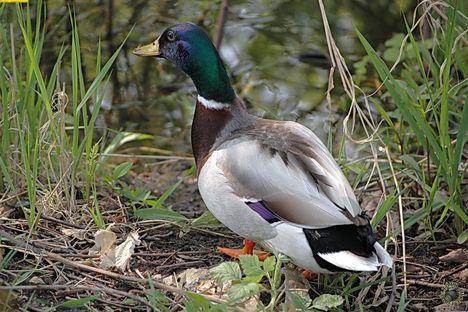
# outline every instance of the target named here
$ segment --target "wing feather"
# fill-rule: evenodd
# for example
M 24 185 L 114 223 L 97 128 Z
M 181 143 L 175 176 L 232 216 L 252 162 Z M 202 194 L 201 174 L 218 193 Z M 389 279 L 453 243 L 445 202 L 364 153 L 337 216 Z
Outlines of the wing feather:
M 256 198 L 264 201 L 268 207 L 277 215 L 287 221 L 309 227 L 325 227 L 334 225 L 355 223 L 361 210 L 351 187 L 325 145 L 309 129 L 295 122 L 278 122 L 259 120 L 255 127 L 240 132 L 223 142 L 216 148 L 217 164 L 226 176 L 230 182 L 235 193 L 243 198 Z

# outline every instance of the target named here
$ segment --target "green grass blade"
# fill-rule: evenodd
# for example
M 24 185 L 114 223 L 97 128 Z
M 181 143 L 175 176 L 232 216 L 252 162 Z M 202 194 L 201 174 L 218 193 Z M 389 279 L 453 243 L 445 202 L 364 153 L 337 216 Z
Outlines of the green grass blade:
M 426 138 L 431 146 L 433 155 L 438 165 L 442 166 L 445 169 L 447 169 L 447 161 L 446 156 L 436 137 L 434 131 L 430 125 L 426 120 L 421 110 L 417 109 L 414 105 L 415 105 L 407 93 L 406 89 L 393 78 L 387 66 L 359 31 L 356 28 L 357 35 L 369 56 L 380 77 L 383 81 L 401 113 L 402 118 L 408 123 L 413 131 L 414 131 L 420 142 L 424 142 Z
M 28 58 L 31 66 L 39 87 L 41 98 L 45 105 L 45 108 L 50 118 L 53 113 L 50 99 L 45 82 L 42 75 L 37 58 L 36 53 L 37 53 L 33 47 L 33 43 L 31 42 L 31 38 L 28 32 L 22 23 L 20 21 L 19 25 L 21 29 Z M 17 17 L 21 20 L 21 11 L 18 12 L 19 17 Z M 38 5 L 43 1 L 38 1 Z M 38 46 L 34 48 L 39 49 Z
M 459 124 L 458 134 L 457 135 L 455 147 L 452 162 L 452 172 L 454 173 L 458 172 L 458 168 L 461 161 L 461 157 L 463 152 L 463 149 L 468 138 L 468 98 L 466 96 L 461 117 Z M 456 180 L 458 176 L 457 174 L 453 174 L 452 179 Z M 453 185 L 457 181 L 452 181 Z
M 444 66 L 442 74 L 442 91 L 440 109 L 440 118 L 439 122 L 440 130 L 440 141 L 443 149 L 450 149 L 449 124 L 449 98 L 450 76 L 452 61 L 452 51 L 454 43 L 455 37 L 454 30 L 455 24 L 454 20 L 455 20 L 457 1 L 455 1 L 455 7 L 448 6 L 448 22 L 445 39 L 445 58 Z M 449 158 L 450 158 L 450 153 L 448 154 Z
M 81 100 L 81 101 L 77 108 L 78 110 L 82 109 L 82 108 L 97 90 L 100 84 L 104 78 L 109 72 L 111 68 L 118 56 L 124 44 L 125 44 L 129 37 L 131 33 L 131 30 L 124 39 L 122 43 L 116 50 L 108 60 L 94 80 L 84 96 Z
M 375 228 L 385 216 L 389 210 L 393 207 L 398 197 L 397 194 L 397 190 L 394 190 L 393 192 L 388 195 L 386 199 L 378 209 L 377 212 L 373 218 L 371 222 L 372 227 Z
M 161 207 L 163 206 L 165 202 L 169 197 L 177 188 L 182 182 L 184 180 L 180 179 L 172 185 L 167 189 L 164 192 L 157 200 L 156 203 L 156 207 Z

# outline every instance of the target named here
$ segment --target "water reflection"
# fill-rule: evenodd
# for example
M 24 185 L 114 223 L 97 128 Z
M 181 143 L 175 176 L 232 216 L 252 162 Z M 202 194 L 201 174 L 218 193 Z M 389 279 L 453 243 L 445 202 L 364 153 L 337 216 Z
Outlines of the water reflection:
M 118 61 L 111 78 L 112 92 L 106 99 L 109 110 L 104 119 L 108 127 L 154 134 L 156 146 L 183 152 L 189 152 L 189 128 L 193 112 L 194 88 L 186 76 L 167 62 L 153 59 L 135 57 L 131 53 L 132 49 L 155 38 L 159 31 L 173 23 L 190 21 L 204 26 L 209 31 L 213 31 L 219 4 L 213 1 L 155 1 L 145 0 L 101 1 L 67 1 L 75 10 L 80 28 L 85 77 L 91 80 L 95 63 L 97 41 L 102 40 L 105 55 L 109 55 L 134 26 L 132 33 Z M 230 1 L 229 12 L 221 50 L 221 54 L 232 74 L 232 79 L 238 92 L 248 103 L 250 110 L 257 115 L 281 119 L 299 119 L 323 137 L 326 133 L 325 122 L 330 117 L 338 120 L 340 116 L 332 116 L 328 108 L 323 105 L 328 77 L 326 61 L 326 43 L 320 13 L 316 1 L 253 0 L 249 1 Z M 414 1 L 397 0 L 393 1 L 385 0 L 366 1 L 362 0 L 325 1 L 330 23 L 336 39 L 351 68 L 353 62 L 359 59 L 363 52 L 355 36 L 354 25 L 359 28 L 374 46 L 381 43 L 394 33 L 402 30 L 394 25 L 402 25 L 400 9 L 409 11 L 415 5 Z M 54 56 L 63 42 L 68 43 L 69 23 L 66 6 L 63 1 L 49 0 L 48 5 L 48 34 L 46 38 L 46 46 Z M 341 112 L 338 105 L 332 108 L 333 114 Z M 339 98 L 339 85 L 335 94 Z

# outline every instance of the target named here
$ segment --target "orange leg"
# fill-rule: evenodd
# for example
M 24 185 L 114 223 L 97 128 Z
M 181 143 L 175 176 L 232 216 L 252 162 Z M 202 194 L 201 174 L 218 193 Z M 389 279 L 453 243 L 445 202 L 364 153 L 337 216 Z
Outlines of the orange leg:
M 255 242 L 246 239 L 245 241 L 244 239 L 244 247 L 241 249 L 235 249 L 220 247 L 218 247 L 218 251 L 227 255 L 234 258 L 239 258 L 240 255 L 250 255 L 254 254 L 258 256 L 261 261 L 265 260 L 265 259 L 272 254 L 269 253 L 264 251 L 254 250 Z
M 305 279 L 310 280 L 314 279 L 317 275 L 317 274 L 311 271 L 310 271 L 305 270 L 301 272 L 301 274 Z

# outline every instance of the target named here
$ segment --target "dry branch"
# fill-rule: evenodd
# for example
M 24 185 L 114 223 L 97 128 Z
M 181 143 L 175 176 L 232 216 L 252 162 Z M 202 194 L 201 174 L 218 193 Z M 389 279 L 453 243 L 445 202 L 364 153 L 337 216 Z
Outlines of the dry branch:
M 227 0 L 222 0 L 219 11 L 218 17 L 216 23 L 216 32 L 214 36 L 213 42 L 215 46 L 218 50 L 221 44 L 224 32 L 224 27 L 226 22 L 226 18 L 229 5 L 229 1 Z
M 54 260 L 59 262 L 71 269 L 91 272 L 120 280 L 139 284 L 145 286 L 149 284 L 149 279 L 145 279 L 131 276 L 124 275 L 76 262 L 68 259 L 56 254 L 49 252 L 17 238 L 0 228 L 0 237 L 9 241 L 13 244 L 12 248 L 29 254 Z M 158 281 L 151 281 L 155 287 L 165 291 L 182 295 L 186 294 L 185 290 L 176 287 L 170 286 Z M 207 299 L 216 303 L 225 303 L 225 301 L 213 296 L 203 295 Z M 20 286 L 0 286 L 0 289 L 21 289 Z M 37 286 L 39 290 L 41 285 L 37 285 Z

